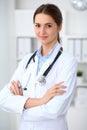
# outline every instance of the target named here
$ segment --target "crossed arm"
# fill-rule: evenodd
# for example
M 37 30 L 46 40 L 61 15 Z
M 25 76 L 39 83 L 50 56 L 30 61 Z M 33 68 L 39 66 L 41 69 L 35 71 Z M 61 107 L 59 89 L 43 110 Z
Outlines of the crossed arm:
M 38 106 L 45 104 L 55 96 L 57 96 L 61 95 L 65 93 L 65 90 L 63 90 L 67 87 L 63 85 L 63 82 L 59 82 L 61 83 L 56 84 L 49 89 L 47 91 L 44 95 L 43 97 L 39 98 L 28 98 L 25 103 L 24 106 L 25 109 L 33 107 Z M 11 82 L 10 91 L 15 95 L 19 95 L 23 96 L 23 91 L 21 87 L 20 86 L 20 82 L 19 81 L 15 82 L 17 81 L 13 81 Z

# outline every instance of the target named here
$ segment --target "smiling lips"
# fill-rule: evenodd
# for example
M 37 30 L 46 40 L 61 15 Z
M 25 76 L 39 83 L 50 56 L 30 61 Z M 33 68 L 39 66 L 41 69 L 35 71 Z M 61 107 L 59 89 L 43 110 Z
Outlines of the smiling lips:
M 45 40 L 47 37 L 48 36 L 40 36 L 40 39 Z

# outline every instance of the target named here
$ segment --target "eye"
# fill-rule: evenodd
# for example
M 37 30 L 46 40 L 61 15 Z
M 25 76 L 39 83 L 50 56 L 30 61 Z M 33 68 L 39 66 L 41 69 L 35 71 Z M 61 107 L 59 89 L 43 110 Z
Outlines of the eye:
M 35 24 L 35 27 L 40 28 L 42 26 L 39 24 Z
M 51 24 L 47 24 L 46 27 L 47 28 L 51 28 L 53 26 Z

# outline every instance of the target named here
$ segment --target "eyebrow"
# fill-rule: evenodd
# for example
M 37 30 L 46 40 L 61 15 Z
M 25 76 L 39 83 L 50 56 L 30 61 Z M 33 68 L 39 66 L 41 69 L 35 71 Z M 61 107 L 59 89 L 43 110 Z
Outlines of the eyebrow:
M 53 25 L 53 23 L 45 23 L 45 25 L 49 25 L 47 24 Z M 36 24 L 41 24 L 39 23 L 33 23 Z

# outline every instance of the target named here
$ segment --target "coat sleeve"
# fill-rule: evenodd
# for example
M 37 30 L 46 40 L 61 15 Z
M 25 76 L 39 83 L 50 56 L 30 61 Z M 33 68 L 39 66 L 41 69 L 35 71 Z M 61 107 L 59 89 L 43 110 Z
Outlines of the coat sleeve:
M 77 62 L 75 58 L 72 58 L 68 60 L 63 60 L 63 59 L 61 60 L 62 64 L 60 62 L 60 70 L 59 74 L 60 72 L 58 79 L 58 81 L 64 81 L 64 84 L 67 86 L 65 94 L 64 94 L 60 96 L 56 96 L 48 102 L 48 103 L 41 106 L 35 107 L 29 109 L 24 111 L 25 115 L 24 113 L 24 118 L 27 120 L 38 120 L 51 119 L 55 119 L 59 116 L 65 115 L 71 102 L 76 86 L 76 78 L 77 66 Z M 27 115 L 29 116 L 26 116 Z
M 27 57 L 24 57 L 24 58 L 19 65 L 12 78 L 11 77 L 11 81 L 0 91 L 0 108 L 5 110 L 9 112 L 20 113 L 21 114 L 22 113 L 24 109 L 24 105 L 28 97 L 17 95 L 15 95 L 11 93 L 9 87 L 10 89 L 10 84 L 12 80 L 17 81 L 15 80 L 19 80 L 24 70 L 27 59 Z

